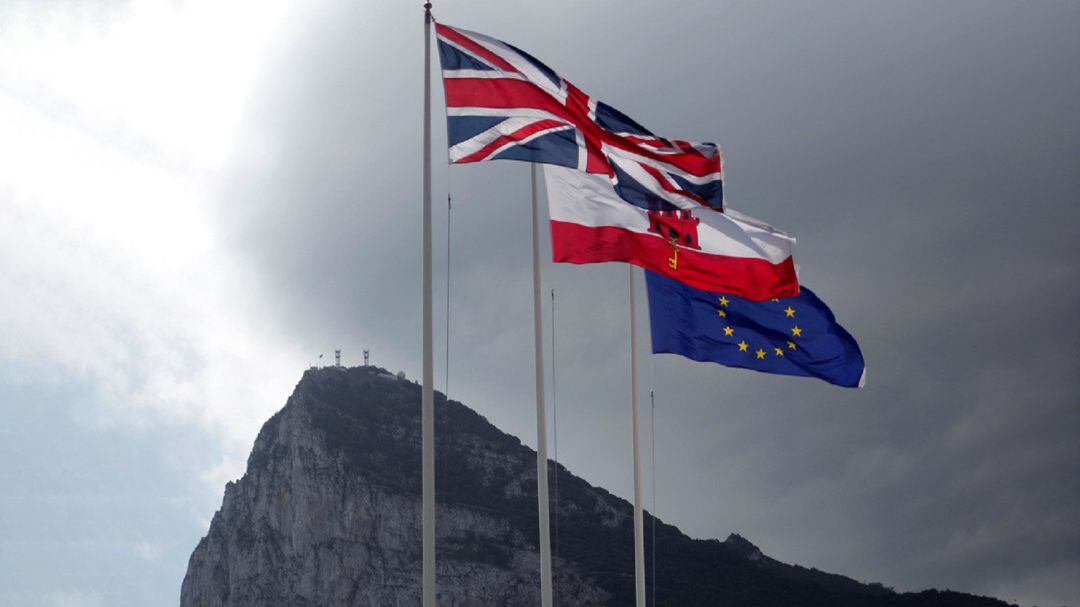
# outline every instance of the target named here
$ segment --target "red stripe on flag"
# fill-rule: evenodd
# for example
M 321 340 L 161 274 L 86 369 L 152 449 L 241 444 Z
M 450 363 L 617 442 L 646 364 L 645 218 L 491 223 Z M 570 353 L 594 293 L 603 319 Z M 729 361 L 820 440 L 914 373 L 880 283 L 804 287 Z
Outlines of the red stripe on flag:
M 663 189 L 669 192 L 673 192 L 676 191 L 668 182 L 665 176 L 657 169 L 648 165 L 642 164 L 642 169 L 648 174 L 654 178 Z
M 582 133 L 586 151 L 585 171 L 589 173 L 612 175 L 612 170 L 600 146 L 600 142 L 614 134 L 599 127 L 590 115 L 589 96 L 568 81 L 564 81 L 566 85 L 566 106 L 571 115 L 576 118 L 576 125 Z
M 545 111 L 557 116 L 569 119 L 570 113 L 565 106 L 560 103 L 547 92 L 533 82 L 504 78 L 495 79 L 473 78 L 445 78 L 444 83 L 447 107 L 471 107 L 509 109 L 535 109 Z
M 501 136 L 479 150 L 454 162 L 457 163 L 468 163 L 486 160 L 488 156 L 506 144 L 517 142 L 539 132 L 558 127 L 569 127 L 563 122 L 555 120 L 540 120 L 515 131 L 509 134 Z
M 713 206 L 705 200 L 689 191 L 686 191 L 671 184 L 666 175 L 654 167 L 644 164 L 640 164 L 641 168 L 654 178 L 663 189 L 670 193 L 681 196 L 703 206 Z
M 764 259 L 723 256 L 682 248 L 678 249 L 677 268 L 670 268 L 669 260 L 673 257 L 673 246 L 660 237 L 611 226 L 592 227 L 573 223 L 551 220 L 553 261 L 580 264 L 617 261 L 630 263 L 659 273 L 693 287 L 711 292 L 728 293 L 756 301 L 797 296 L 798 284 L 793 260 L 790 256 L 782 262 L 774 264 Z
M 458 31 L 448 26 L 440 24 L 436 24 L 437 35 L 455 43 L 480 57 L 493 66 L 503 70 L 521 73 L 517 69 L 501 57 L 482 46 Z

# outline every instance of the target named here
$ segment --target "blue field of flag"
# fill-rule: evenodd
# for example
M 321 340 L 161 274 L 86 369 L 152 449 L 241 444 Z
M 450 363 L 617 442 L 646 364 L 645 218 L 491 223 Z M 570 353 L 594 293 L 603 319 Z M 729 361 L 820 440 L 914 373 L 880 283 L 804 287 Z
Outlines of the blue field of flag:
M 798 297 L 755 302 L 730 295 L 699 290 L 646 270 L 653 349 L 653 353 L 674 353 L 696 360 L 769 373 L 813 377 L 844 387 L 861 387 L 865 376 L 865 364 L 860 348 L 852 336 L 838 324 L 830 309 L 810 290 L 801 285 Z

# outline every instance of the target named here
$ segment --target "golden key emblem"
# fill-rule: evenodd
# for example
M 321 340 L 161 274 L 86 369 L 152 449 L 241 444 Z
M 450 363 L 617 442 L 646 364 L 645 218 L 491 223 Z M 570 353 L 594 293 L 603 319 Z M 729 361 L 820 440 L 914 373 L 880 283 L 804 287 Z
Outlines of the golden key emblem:
M 672 257 L 669 257 L 667 261 L 669 266 L 672 270 L 677 270 L 678 262 L 678 256 L 679 250 L 674 240 L 669 241 L 672 245 L 673 253 Z

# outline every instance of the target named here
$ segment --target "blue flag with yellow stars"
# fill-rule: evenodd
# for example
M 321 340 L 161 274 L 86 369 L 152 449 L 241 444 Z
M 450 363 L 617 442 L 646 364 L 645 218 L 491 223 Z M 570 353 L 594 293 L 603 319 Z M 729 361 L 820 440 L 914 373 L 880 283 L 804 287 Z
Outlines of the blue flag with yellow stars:
M 694 360 L 778 374 L 815 377 L 843 387 L 862 387 L 865 376 L 865 364 L 859 346 L 851 335 L 837 323 L 830 309 L 806 287 L 800 285 L 800 294 L 795 297 L 756 302 L 733 296 L 696 289 L 651 271 L 646 271 L 653 348 L 653 352 L 679 354 Z

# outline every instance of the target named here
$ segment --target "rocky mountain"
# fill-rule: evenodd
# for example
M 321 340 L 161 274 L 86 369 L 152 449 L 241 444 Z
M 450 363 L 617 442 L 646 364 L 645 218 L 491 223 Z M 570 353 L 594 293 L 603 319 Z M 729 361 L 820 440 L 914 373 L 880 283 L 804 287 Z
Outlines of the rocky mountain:
M 420 604 L 420 386 L 375 367 L 333 368 L 306 371 L 286 405 L 262 427 L 241 479 L 227 484 L 222 505 L 190 558 L 181 593 L 181 607 L 236 606 L 415 606 Z M 437 537 L 438 604 L 457 607 L 539 605 L 539 576 L 535 452 L 463 405 L 436 393 Z M 691 539 L 673 526 L 656 522 L 656 606 L 697 605 L 863 607 L 1007 607 L 1002 601 L 947 591 L 898 594 L 882 586 L 775 561 L 741 536 L 731 535 L 724 541 Z M 551 515 L 559 521 L 559 558 L 554 565 L 559 606 L 633 606 L 632 505 L 552 463 L 552 475 L 558 474 L 560 495 Z

